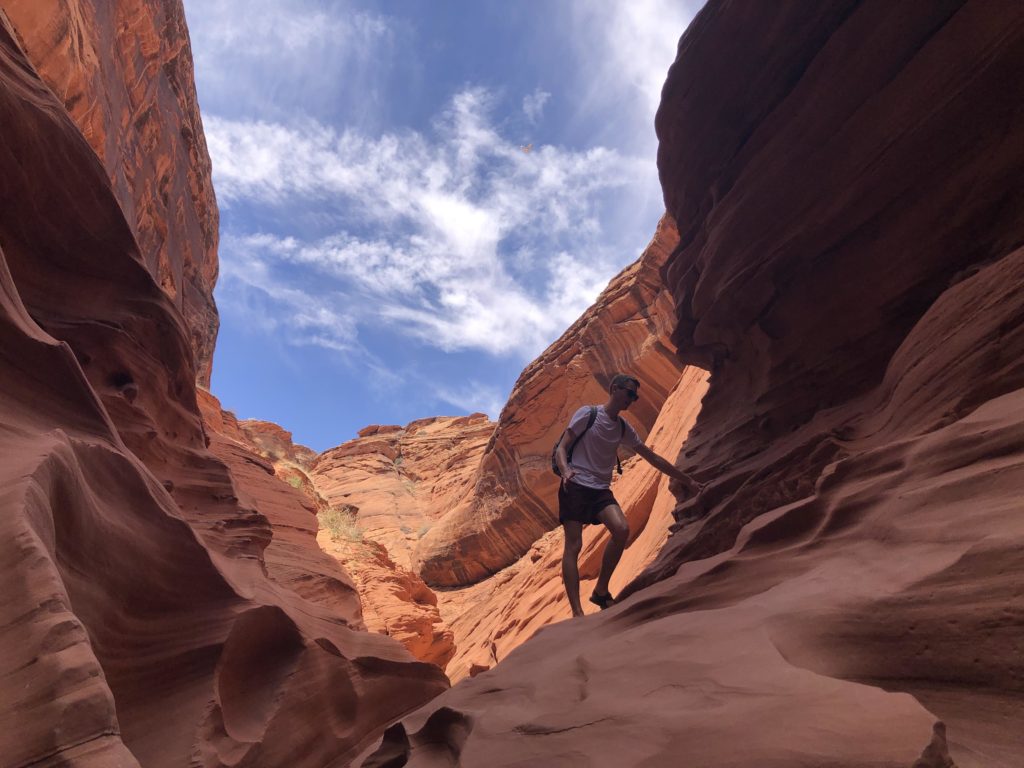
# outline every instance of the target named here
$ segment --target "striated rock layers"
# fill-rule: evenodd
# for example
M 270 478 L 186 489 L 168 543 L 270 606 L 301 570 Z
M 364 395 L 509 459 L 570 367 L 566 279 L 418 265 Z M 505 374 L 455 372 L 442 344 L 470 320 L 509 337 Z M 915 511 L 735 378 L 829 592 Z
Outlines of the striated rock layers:
M 181 0 L 121 0 L 111 4 L 100 0 L 0 0 L 30 61 L 62 103 L 104 165 L 118 201 L 138 243 L 145 266 L 185 318 L 200 383 L 209 386 L 212 357 L 219 321 L 212 293 L 217 277 L 218 213 L 211 178 L 211 168 L 197 102 L 188 34 Z
M 631 423 L 646 437 L 667 395 L 676 383 L 683 367 L 666 341 L 675 321 L 670 297 L 662 290 L 658 271 L 679 237 L 668 215 L 659 224 L 656 235 L 639 260 L 615 277 L 589 310 L 520 375 L 468 485 L 452 497 L 458 502 L 423 535 L 415 549 L 415 562 L 427 584 L 449 587 L 472 584 L 515 562 L 530 549 L 534 542 L 557 524 L 557 479 L 550 471 L 550 452 L 571 414 L 583 402 L 601 402 L 607 397 L 607 383 L 615 371 L 628 371 L 642 379 L 641 399 L 630 411 Z
M 681 358 L 712 369 L 710 389 L 684 450 L 684 465 L 709 484 L 699 498 L 677 505 L 672 533 L 656 559 L 607 612 L 543 629 L 494 668 L 460 684 L 390 728 L 378 750 L 361 765 L 709 765 L 1018 767 L 1024 752 L 1024 560 L 1024 185 L 1024 5 L 977 0 L 929 3 L 835 0 L 810 4 L 709 3 L 683 37 L 658 110 L 659 166 L 668 209 L 681 224 L 680 241 L 661 273 L 674 298 Z
M 405 427 L 373 425 L 360 430 L 359 437 L 320 455 L 310 469 L 318 492 L 333 506 L 346 509 L 357 517 L 359 527 L 367 537 L 384 545 L 393 559 L 405 568 L 415 569 L 414 553 L 417 543 L 439 519 L 456 507 L 472 481 L 484 449 L 494 430 L 494 425 L 484 413 L 461 417 L 439 417 L 416 420 Z
M 454 652 L 452 632 L 444 626 L 438 610 L 436 597 L 416 574 L 394 563 L 383 544 L 365 538 L 355 526 L 336 537 L 319 523 L 317 515 L 337 510 L 317 491 L 307 472 L 316 455 L 311 449 L 293 443 L 291 434 L 272 422 L 236 419 L 212 394 L 199 389 L 201 410 L 213 453 L 229 467 L 240 494 L 266 515 L 275 535 L 264 553 L 269 575 L 310 600 L 321 602 L 342 613 L 360 611 L 367 630 L 390 636 L 404 645 L 416 658 L 444 668 Z
M 295 507 L 251 504 L 225 464 L 208 450 L 196 401 L 194 356 L 183 314 L 152 276 L 103 167 L 61 104 L 34 71 L 0 13 L 0 273 L 0 569 L 2 573 L 0 691 L 0 753 L 8 765 L 145 766 L 279 766 L 342 764 L 388 721 L 442 691 L 448 683 L 434 666 L 417 662 L 394 640 L 362 631 L 357 600 L 347 579 L 327 557 L 314 561 L 310 528 L 281 535 L 272 525 L 276 517 L 292 515 Z

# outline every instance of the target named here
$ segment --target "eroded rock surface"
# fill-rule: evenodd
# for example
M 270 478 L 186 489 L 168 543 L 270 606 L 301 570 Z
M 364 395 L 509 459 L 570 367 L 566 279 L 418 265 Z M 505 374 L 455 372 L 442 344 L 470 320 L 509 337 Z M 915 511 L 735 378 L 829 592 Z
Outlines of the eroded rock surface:
M 623 591 L 623 600 L 609 611 L 543 629 L 492 669 L 465 681 L 389 729 L 378 751 L 362 765 L 438 765 L 519 765 L 542 759 L 548 764 L 786 766 L 1017 766 L 1024 751 L 1024 605 L 1019 579 L 1024 531 L 1020 491 L 1024 486 L 1024 139 L 1024 6 L 983 0 L 926 4 L 840 1 L 811 4 L 709 3 L 683 37 L 658 111 L 659 166 L 669 212 L 681 223 L 680 241 L 661 273 L 677 307 L 676 342 L 683 360 L 712 369 L 710 389 L 684 448 L 684 466 L 709 484 L 700 497 L 675 505 L 673 531 L 653 564 Z
M 443 669 L 454 652 L 453 634 L 442 622 L 434 594 L 415 573 L 394 563 L 384 546 L 368 538 L 352 524 L 334 535 L 318 516 L 330 515 L 335 507 L 317 491 L 308 471 L 316 453 L 292 441 L 291 434 L 272 422 L 236 419 L 211 393 L 199 389 L 200 405 L 213 453 L 230 468 L 241 503 L 263 512 L 274 534 L 265 552 L 268 575 L 308 599 L 326 606 L 363 624 L 368 631 L 387 635 L 402 643 L 416 658 Z
M 0 753 L 10 765 L 153 766 L 295 766 L 344 761 L 397 715 L 448 687 L 437 667 L 415 661 L 398 642 L 362 630 L 351 589 L 337 576 L 341 602 L 332 604 L 306 592 L 274 557 L 297 542 L 274 531 L 275 509 L 247 504 L 226 464 L 208 450 L 196 399 L 194 360 L 190 332 L 174 300 L 156 283 L 104 168 L 67 113 L 21 52 L 5 16 L 0 14 L 0 396 L 0 557 L 5 596 L 0 608 L 4 653 L 0 658 Z
M 441 518 L 450 513 L 470 487 L 484 449 L 496 426 L 484 413 L 462 417 L 436 417 L 417 420 L 404 427 L 373 425 L 360 430 L 359 437 L 321 454 L 312 465 L 311 472 L 318 492 L 332 505 L 351 510 L 357 516 L 359 527 L 367 537 L 384 545 L 393 559 L 405 568 L 418 570 L 415 555 L 417 544 Z
M 219 217 L 211 177 L 211 166 L 196 97 L 189 39 L 181 0 L 120 0 L 114 4 L 95 0 L 0 0 L 30 61 L 62 103 L 104 165 L 116 197 L 133 232 L 146 267 L 185 318 L 200 383 L 209 387 L 212 356 L 219 323 L 213 292 L 218 272 L 217 250 Z

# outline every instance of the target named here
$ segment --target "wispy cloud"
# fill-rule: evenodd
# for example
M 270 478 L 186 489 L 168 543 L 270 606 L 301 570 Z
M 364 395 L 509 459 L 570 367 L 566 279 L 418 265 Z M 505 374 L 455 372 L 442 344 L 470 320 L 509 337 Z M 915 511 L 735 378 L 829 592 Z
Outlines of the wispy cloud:
M 524 97 L 522 107 L 523 111 L 527 118 L 532 123 L 536 123 L 542 118 L 544 106 L 551 97 L 551 94 L 538 88 L 532 93 Z
M 500 391 L 497 387 L 491 386 L 475 381 L 469 381 L 465 385 L 457 387 L 437 387 L 434 391 L 435 397 L 439 400 L 450 404 L 464 411 L 486 413 L 493 421 L 497 419 L 507 399 L 507 392 Z
M 646 153 L 656 145 L 653 122 L 669 67 L 675 60 L 677 44 L 686 27 L 704 4 L 704 0 L 634 0 L 618 3 L 597 2 L 593 0 L 575 0 L 572 4 L 572 22 L 575 32 L 571 39 L 581 63 L 577 70 L 584 76 L 581 104 L 590 115 L 604 115 L 610 130 L 620 134 L 622 143 Z
M 369 137 L 350 130 L 339 132 L 309 119 L 292 125 L 207 118 L 207 132 L 218 194 L 223 205 L 301 206 L 307 208 L 326 204 L 346 209 L 347 225 L 324 238 L 256 232 L 237 235 L 230 250 L 248 262 L 242 284 L 257 289 L 257 276 L 270 297 L 287 305 L 315 307 L 340 297 L 361 307 L 358 318 L 345 317 L 350 328 L 382 325 L 429 346 L 448 351 L 472 349 L 530 359 L 586 309 L 621 264 L 638 254 L 626 254 L 601 224 L 614 215 L 615 193 L 645 181 L 646 170 L 638 160 L 601 147 L 578 151 L 543 145 L 527 155 L 499 132 L 491 118 L 494 97 L 480 88 L 456 93 L 429 135 L 408 132 Z M 304 312 L 292 326 L 313 338 L 330 333 L 331 312 Z M 272 271 L 275 283 L 262 279 Z M 319 277 L 302 279 L 310 270 Z
M 223 241 L 220 278 L 229 290 L 221 292 L 223 309 L 247 318 L 250 324 L 271 335 L 281 335 L 287 343 L 299 345 L 309 344 L 351 353 L 357 346 L 356 325 L 352 314 L 344 309 L 348 304 L 343 295 L 327 293 L 318 294 L 287 285 L 273 271 L 273 265 L 260 257 L 260 253 L 244 240 L 228 236 Z
M 395 44 L 397 23 L 386 16 L 361 10 L 345 0 L 337 0 L 328 9 L 314 0 L 222 0 L 185 0 L 200 100 L 203 105 L 231 106 L 237 114 L 285 116 L 297 107 L 310 111 L 325 103 L 324 94 L 336 90 L 339 82 L 365 102 L 386 69 L 389 52 Z

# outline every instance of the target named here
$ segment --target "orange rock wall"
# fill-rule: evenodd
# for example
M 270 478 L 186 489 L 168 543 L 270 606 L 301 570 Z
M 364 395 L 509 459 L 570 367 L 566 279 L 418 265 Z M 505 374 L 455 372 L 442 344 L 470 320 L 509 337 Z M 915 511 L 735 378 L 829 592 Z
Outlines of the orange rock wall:
M 436 523 L 453 509 L 470 487 L 484 448 L 494 432 L 494 425 L 483 413 L 464 417 L 440 417 L 417 420 L 406 426 L 370 426 L 360 431 L 360 437 L 320 454 L 310 470 L 318 492 L 332 505 L 354 509 L 361 529 L 367 537 L 385 546 L 390 556 L 405 569 L 417 569 L 415 554 L 417 543 Z
M 38 76 L 0 13 L 0 253 L 0 524 L 0 573 L 6 598 L 0 605 L 0 700 L 0 753 L 9 764 L 319 766 L 345 760 L 394 717 L 448 685 L 436 667 L 416 662 L 396 641 L 360 630 L 356 601 L 341 577 L 333 577 L 342 599 L 333 604 L 301 588 L 292 552 L 302 536 L 278 535 L 272 523 L 278 512 L 246 503 L 226 464 L 210 453 L 196 401 L 194 357 L 188 328 L 176 305 L 154 280 L 102 165 L 61 104 Z
M 557 479 L 550 470 L 550 452 L 573 412 L 583 403 L 604 402 L 611 375 L 620 371 L 635 374 L 642 382 L 640 401 L 630 409 L 630 420 L 642 437 L 647 435 L 666 397 L 679 378 L 682 368 L 667 340 L 674 323 L 671 299 L 662 291 L 658 272 L 678 238 L 674 223 L 666 215 L 640 259 L 617 276 L 587 312 L 522 373 L 513 390 L 469 485 L 451 498 L 459 501 L 419 540 L 414 558 L 426 583 L 446 587 L 473 584 L 520 559 L 540 536 L 557 525 Z
M 114 4 L 97 0 L 0 0 L 0 10 L 5 11 L 32 63 L 62 103 L 104 165 L 118 201 L 138 243 L 146 267 L 185 318 L 200 383 L 209 386 L 212 358 L 219 322 L 213 294 L 218 271 L 217 253 L 219 217 L 211 177 L 211 168 L 195 92 L 190 44 L 181 0 L 120 0 Z
M 350 626 L 361 620 L 368 631 L 387 635 L 402 643 L 417 659 L 444 668 L 454 651 L 452 632 L 444 626 L 437 608 L 437 599 L 416 574 L 394 563 L 384 546 L 369 539 L 334 539 L 317 519 L 317 513 L 329 511 L 331 504 L 319 493 L 307 472 L 316 454 L 304 446 L 294 444 L 290 433 L 273 423 L 254 420 L 238 421 L 212 394 L 200 389 L 200 405 L 213 453 L 230 468 L 242 505 L 259 510 L 267 517 L 274 535 L 264 553 L 269 576 L 311 601 L 322 603 L 338 614 L 352 617 Z

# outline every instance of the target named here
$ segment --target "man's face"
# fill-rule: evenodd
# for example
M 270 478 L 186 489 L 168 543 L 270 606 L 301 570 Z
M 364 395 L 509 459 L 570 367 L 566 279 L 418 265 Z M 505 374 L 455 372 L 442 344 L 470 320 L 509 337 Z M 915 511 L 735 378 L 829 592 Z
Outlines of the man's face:
M 637 385 L 630 383 L 616 388 L 616 394 L 619 398 L 620 408 L 627 408 L 639 398 Z

